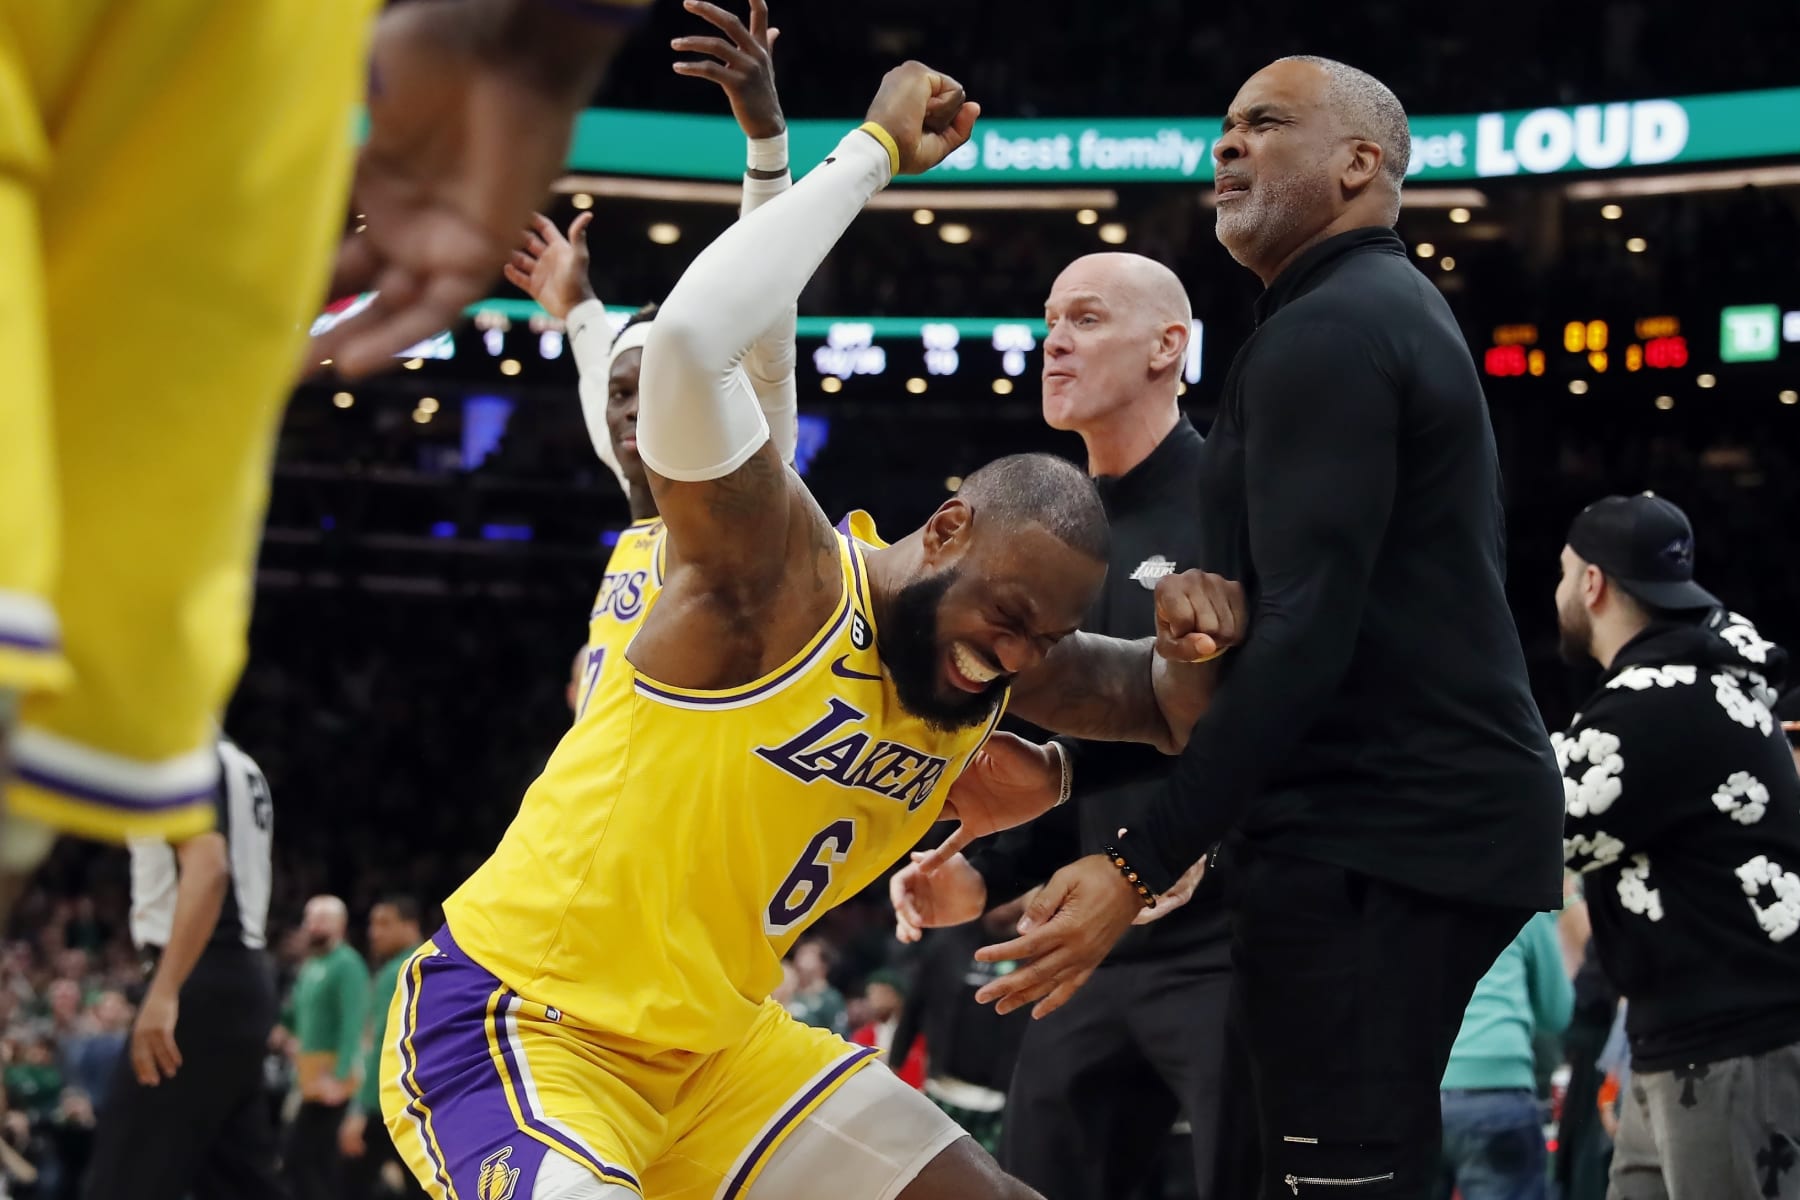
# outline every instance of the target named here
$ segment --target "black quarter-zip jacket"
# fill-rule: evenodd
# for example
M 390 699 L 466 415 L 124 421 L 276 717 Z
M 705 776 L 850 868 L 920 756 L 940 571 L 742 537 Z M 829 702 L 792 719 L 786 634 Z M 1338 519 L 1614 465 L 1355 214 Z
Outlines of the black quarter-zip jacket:
M 1257 329 L 1238 353 L 1224 385 L 1220 411 L 1198 457 L 1199 566 L 1245 584 L 1253 607 L 1249 639 L 1223 661 L 1223 683 L 1161 794 L 1118 843 L 1125 856 L 1159 890 L 1233 828 L 1271 850 L 1324 861 L 1442 897 L 1506 906 L 1555 908 L 1561 897 L 1562 786 L 1548 736 L 1531 696 L 1518 635 L 1504 598 L 1504 527 L 1496 448 L 1476 369 L 1448 305 L 1407 259 L 1405 244 L 1388 228 L 1366 228 L 1332 237 L 1296 259 L 1257 301 Z M 1109 751 L 1096 757 L 1101 776 L 1131 769 Z M 1077 780 L 1091 763 L 1078 753 Z

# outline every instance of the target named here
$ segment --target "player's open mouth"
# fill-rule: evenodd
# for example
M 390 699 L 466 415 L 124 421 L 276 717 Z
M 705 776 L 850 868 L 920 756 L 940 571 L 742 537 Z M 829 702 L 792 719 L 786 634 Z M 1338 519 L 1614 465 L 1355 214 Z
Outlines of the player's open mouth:
M 621 449 L 637 452 L 637 438 L 633 435 L 625 435 L 620 438 L 620 445 Z
M 1247 193 L 1250 189 L 1250 185 L 1247 181 L 1233 178 L 1219 181 L 1215 191 L 1215 202 Z
M 949 656 L 951 682 L 960 689 L 974 693 L 984 692 L 1000 673 L 986 662 L 984 657 L 961 641 L 952 644 Z

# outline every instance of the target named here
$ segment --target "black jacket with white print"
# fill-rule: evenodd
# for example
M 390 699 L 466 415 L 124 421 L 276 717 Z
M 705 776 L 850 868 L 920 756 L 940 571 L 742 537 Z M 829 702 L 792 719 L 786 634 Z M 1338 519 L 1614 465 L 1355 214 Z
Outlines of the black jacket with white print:
M 1607 974 L 1628 1000 L 1627 1028 L 1636 1071 L 1666 1070 L 1768 1051 L 1800 1040 L 1800 779 L 1771 709 L 1787 657 L 1742 617 L 1717 610 L 1700 623 L 1655 622 L 1623 648 L 1567 732 L 1553 739 L 1564 777 L 1566 800 L 1565 853 L 1569 868 L 1582 872 L 1597 951 Z

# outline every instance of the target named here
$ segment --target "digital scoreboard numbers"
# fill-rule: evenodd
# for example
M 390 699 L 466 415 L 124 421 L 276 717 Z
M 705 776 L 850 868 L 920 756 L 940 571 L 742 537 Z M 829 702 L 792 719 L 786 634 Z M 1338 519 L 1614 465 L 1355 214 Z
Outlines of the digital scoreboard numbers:
M 861 377 L 903 376 L 908 394 L 925 391 L 925 377 L 972 376 L 992 382 L 997 395 L 1011 392 L 1005 380 L 1017 379 L 1036 369 L 1046 331 L 1044 320 L 1032 317 L 855 317 L 799 316 L 795 323 L 800 352 L 811 360 L 814 376 L 828 393 L 840 392 L 848 381 Z M 430 337 L 396 355 L 411 369 L 420 369 L 426 361 L 458 359 L 471 365 L 488 362 L 504 377 L 517 377 L 526 370 L 525 361 L 555 362 L 570 354 L 564 324 L 530 301 L 497 298 L 482 301 L 464 310 L 470 325 Z M 337 303 L 316 318 L 311 331 L 318 335 L 362 312 L 374 297 L 371 292 Z M 1203 322 L 1192 321 L 1181 376 L 1188 385 L 1199 383 L 1202 373 Z M 615 334 L 638 309 L 609 305 L 605 315 Z
M 899 374 L 911 378 L 973 375 L 994 379 L 1017 379 L 1033 369 L 1033 357 L 1041 352 L 1045 323 L 1036 319 L 945 318 L 939 319 L 877 317 L 853 320 L 802 317 L 798 323 L 800 340 L 823 339 L 809 354 L 817 377 L 845 382 L 853 378 Z M 1202 371 L 1203 323 L 1193 320 L 1181 376 L 1189 384 L 1199 383 Z
M 1541 343 L 1539 326 L 1530 323 L 1496 326 L 1482 359 L 1484 372 L 1493 377 L 1543 376 L 1547 373 L 1603 376 L 1613 373 L 1681 369 L 1690 363 L 1689 345 L 1678 316 L 1658 315 L 1616 323 L 1600 318 L 1567 321 L 1543 340 L 1554 342 L 1548 349 Z

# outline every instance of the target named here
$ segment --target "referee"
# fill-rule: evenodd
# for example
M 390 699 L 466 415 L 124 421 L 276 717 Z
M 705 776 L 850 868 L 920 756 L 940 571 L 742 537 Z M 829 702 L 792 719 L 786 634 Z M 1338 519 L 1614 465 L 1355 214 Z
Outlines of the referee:
M 1027 936 L 981 954 L 1035 960 L 987 991 L 1009 1007 L 1079 979 L 1129 926 L 1142 903 L 1131 882 L 1160 893 L 1217 843 L 1233 932 L 1233 1005 L 1252 1070 L 1263 1152 L 1262 1200 L 1334 1196 L 1426 1197 L 1433 1189 L 1441 1138 L 1439 1084 L 1473 987 L 1534 911 L 1559 906 L 1562 874 L 1562 781 L 1527 683 L 1520 643 L 1504 596 L 1504 531 L 1496 448 L 1478 375 L 1455 319 L 1394 232 L 1410 148 L 1406 114 L 1391 91 L 1368 74 L 1323 58 L 1290 58 L 1257 72 L 1236 94 L 1215 150 L 1218 239 L 1264 282 L 1255 331 L 1234 360 L 1200 459 L 1197 514 L 1203 569 L 1241 581 L 1252 603 L 1249 639 L 1223 662 L 1217 692 L 1178 760 L 1172 784 L 1139 818 L 1124 820 L 1112 854 L 1079 859 L 1047 884 Z M 1076 787 L 1106 783 L 1110 769 L 1089 749 L 1072 766 Z M 1053 802 L 1060 782 L 1043 779 L 1035 803 Z
M 271 884 L 272 806 L 268 785 L 256 764 L 232 742 L 220 740 L 215 830 L 173 845 L 156 838 L 131 842 L 132 934 L 150 977 L 126 1056 L 122 1056 L 100 1117 L 86 1191 L 89 1200 L 229 1200 L 286 1195 L 275 1173 L 275 1137 L 261 1091 L 263 1054 L 278 1008 L 271 964 L 263 948 Z

